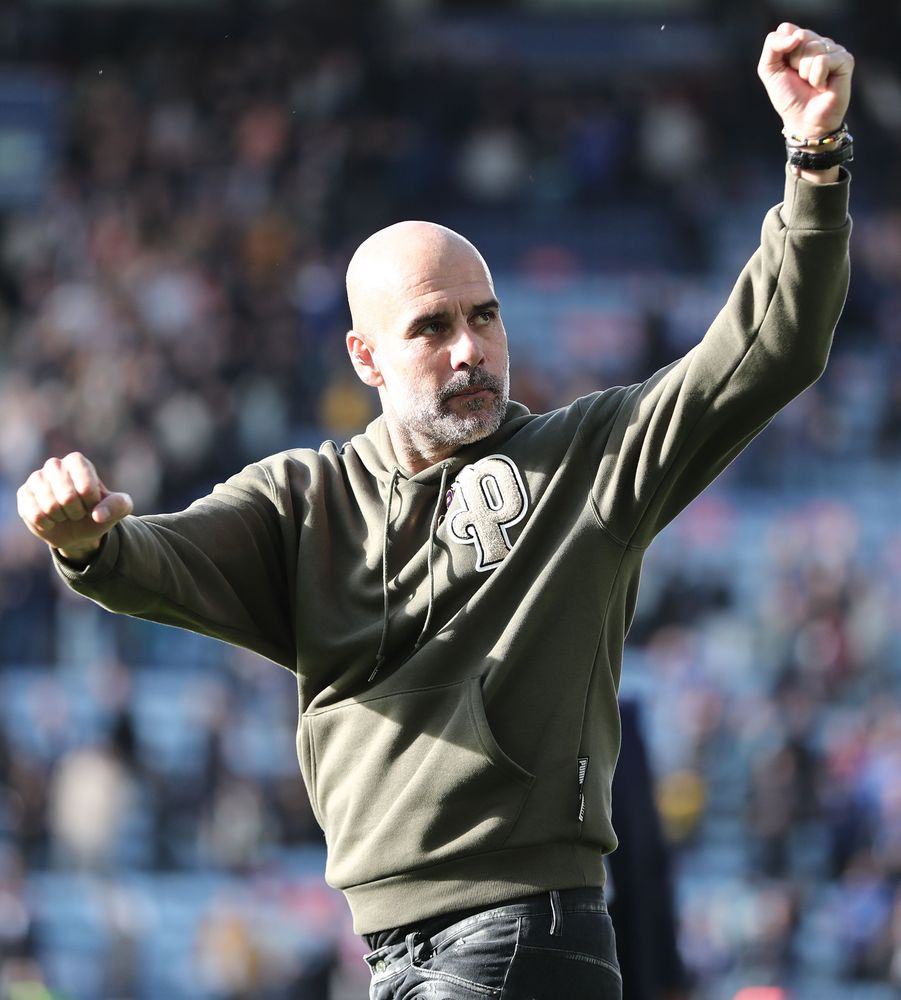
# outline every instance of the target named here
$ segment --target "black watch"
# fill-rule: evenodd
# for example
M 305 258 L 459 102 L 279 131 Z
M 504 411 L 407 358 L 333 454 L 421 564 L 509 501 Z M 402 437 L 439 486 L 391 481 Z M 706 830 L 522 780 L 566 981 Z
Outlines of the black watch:
M 853 142 L 848 142 L 837 149 L 816 153 L 807 152 L 787 147 L 788 163 L 804 170 L 823 170 L 853 160 Z

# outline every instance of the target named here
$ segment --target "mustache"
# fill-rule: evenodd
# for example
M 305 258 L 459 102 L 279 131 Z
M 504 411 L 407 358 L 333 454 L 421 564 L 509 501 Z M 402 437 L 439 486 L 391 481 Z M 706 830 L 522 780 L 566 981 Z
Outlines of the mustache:
M 439 398 L 442 403 L 447 401 L 459 393 L 477 390 L 489 390 L 500 396 L 503 392 L 503 384 L 501 380 L 479 368 L 475 368 L 465 372 L 461 372 L 455 375 L 451 379 L 440 391 Z

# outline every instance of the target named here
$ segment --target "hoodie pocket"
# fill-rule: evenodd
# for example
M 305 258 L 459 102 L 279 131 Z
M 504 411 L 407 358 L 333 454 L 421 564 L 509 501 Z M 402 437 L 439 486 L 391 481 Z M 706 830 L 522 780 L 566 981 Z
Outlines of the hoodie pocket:
M 492 735 L 485 712 L 480 677 L 457 683 L 409 691 L 340 706 L 304 716 L 306 761 L 310 767 L 309 782 L 314 811 L 325 829 L 329 852 L 326 876 L 333 886 L 344 888 L 439 863 L 460 855 L 501 848 L 511 832 L 535 777 L 506 755 Z

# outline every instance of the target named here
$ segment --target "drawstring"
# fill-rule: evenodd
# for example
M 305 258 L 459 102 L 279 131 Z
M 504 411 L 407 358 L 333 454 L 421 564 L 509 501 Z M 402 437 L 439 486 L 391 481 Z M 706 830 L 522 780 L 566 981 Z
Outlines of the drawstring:
M 415 654 L 419 649 L 422 641 L 429 627 L 433 611 L 434 596 L 433 554 L 435 546 L 435 538 L 442 505 L 445 500 L 445 490 L 449 467 L 445 463 L 442 468 L 442 475 L 429 533 L 429 545 L 427 559 L 427 570 L 429 586 L 429 596 L 425 620 L 421 631 L 414 645 L 411 655 Z
M 389 621 L 388 558 L 389 533 L 394 491 L 401 471 L 395 467 L 390 483 L 383 530 L 382 578 L 383 596 L 383 612 L 382 633 L 374 667 L 368 679 L 369 684 L 375 679 L 386 659 L 385 652 L 388 637 Z M 418 652 L 430 625 L 434 607 L 434 598 L 435 586 L 433 565 L 436 536 L 442 505 L 445 500 L 445 491 L 450 465 L 446 462 L 442 467 L 442 474 L 437 498 L 430 525 L 427 559 L 427 569 L 429 588 L 429 597 L 424 624 L 409 656 Z
M 383 597 L 383 611 L 382 632 L 374 668 L 367 681 L 372 683 L 384 662 L 385 658 L 384 652 L 387 641 L 389 621 L 388 563 L 388 538 L 393 500 L 393 496 L 400 473 L 399 469 L 395 467 L 390 482 L 383 529 L 382 575 Z

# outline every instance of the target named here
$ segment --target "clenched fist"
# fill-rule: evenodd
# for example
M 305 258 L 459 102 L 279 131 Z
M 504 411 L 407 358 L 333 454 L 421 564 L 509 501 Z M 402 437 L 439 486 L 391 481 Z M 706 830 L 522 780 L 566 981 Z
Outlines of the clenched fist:
M 79 563 L 86 563 L 99 548 L 104 535 L 133 510 L 132 500 L 127 494 L 110 492 L 101 481 L 93 464 L 77 451 L 61 459 L 50 458 L 40 470 L 33 472 L 17 492 L 18 513 L 31 533 L 59 551 L 64 558 Z
M 787 133 L 804 136 L 820 136 L 836 129 L 843 123 L 850 99 L 854 57 L 839 42 L 789 22 L 784 22 L 766 38 L 758 65 L 758 73 L 775 109 L 782 119 Z

